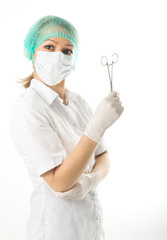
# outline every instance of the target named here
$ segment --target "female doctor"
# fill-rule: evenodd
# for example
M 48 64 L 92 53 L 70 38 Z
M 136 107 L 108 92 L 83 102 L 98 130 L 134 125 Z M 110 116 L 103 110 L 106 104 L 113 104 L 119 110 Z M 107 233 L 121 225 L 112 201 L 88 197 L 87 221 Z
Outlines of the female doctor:
M 18 152 L 24 163 L 33 185 L 33 190 L 30 201 L 31 210 L 27 224 L 27 240 L 100 240 L 105 239 L 105 235 L 102 224 L 103 220 L 102 209 L 98 199 L 96 188 L 97 184 L 109 173 L 109 154 L 103 136 L 105 132 L 119 117 L 123 111 L 117 91 L 111 91 L 100 103 L 93 114 L 91 108 L 86 100 L 81 96 L 65 87 L 65 79 L 75 67 L 77 62 L 79 46 L 79 38 L 78 33 L 74 26 L 65 19 L 52 15 L 48 15 L 38 20 L 30 29 L 24 41 L 24 53 L 27 59 L 32 60 L 34 71 L 29 77 L 21 80 L 26 91 L 18 97 L 14 103 L 10 120 L 10 129 L 11 137 Z

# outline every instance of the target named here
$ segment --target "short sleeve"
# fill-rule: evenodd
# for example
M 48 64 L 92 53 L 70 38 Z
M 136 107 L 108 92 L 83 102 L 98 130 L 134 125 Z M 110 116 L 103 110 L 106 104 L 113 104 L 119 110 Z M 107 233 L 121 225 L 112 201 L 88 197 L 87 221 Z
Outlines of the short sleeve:
M 108 150 L 107 147 L 106 142 L 104 138 L 104 135 L 101 139 L 101 140 L 98 145 L 95 151 L 95 156 L 96 156 Z M 88 102 L 89 101 L 87 101 L 82 97 L 83 100 L 86 105 L 86 107 L 90 116 L 91 118 L 93 114 L 93 112 L 92 108 Z
M 56 131 L 52 129 L 46 116 L 41 112 L 39 107 L 33 105 L 33 107 L 28 105 L 24 106 L 17 105 L 15 106 L 11 115 L 10 122 L 10 134 L 15 146 L 18 153 L 23 159 L 26 165 L 34 170 L 38 176 L 61 164 L 66 157 L 66 153 L 62 142 L 58 136 Z

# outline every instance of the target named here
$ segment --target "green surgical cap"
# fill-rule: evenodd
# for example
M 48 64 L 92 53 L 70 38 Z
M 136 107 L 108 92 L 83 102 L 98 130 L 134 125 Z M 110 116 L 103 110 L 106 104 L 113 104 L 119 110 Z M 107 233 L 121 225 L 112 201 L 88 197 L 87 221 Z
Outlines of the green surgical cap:
M 44 41 L 49 38 L 56 37 L 62 37 L 68 39 L 74 46 L 74 61 L 75 65 L 78 58 L 79 42 L 79 37 L 78 33 L 76 29 L 71 23 L 64 19 L 53 15 L 48 15 L 43 17 L 33 24 L 29 31 L 28 32 L 25 39 L 24 40 L 24 54 L 26 58 L 34 63 L 33 55 L 35 51 L 36 48 Z

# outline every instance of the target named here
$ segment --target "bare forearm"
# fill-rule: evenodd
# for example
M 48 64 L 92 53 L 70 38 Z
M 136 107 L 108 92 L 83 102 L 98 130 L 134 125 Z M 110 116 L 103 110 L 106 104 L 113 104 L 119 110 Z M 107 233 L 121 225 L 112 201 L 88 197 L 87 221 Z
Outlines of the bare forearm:
M 100 181 L 104 179 L 107 175 L 110 169 L 110 156 L 108 151 L 105 151 L 105 152 L 101 154 L 96 157 L 95 158 L 96 161 L 94 167 L 91 172 L 96 172 L 98 171 L 100 175 Z
M 75 183 L 77 182 L 78 178 L 82 175 L 86 168 L 98 144 L 98 143 L 94 141 L 85 135 L 83 134 L 80 140 L 76 146 L 73 150 L 58 168 L 56 168 L 54 176 L 55 181 L 54 187 L 55 191 L 62 191 L 60 192 L 66 191 L 72 188 Z

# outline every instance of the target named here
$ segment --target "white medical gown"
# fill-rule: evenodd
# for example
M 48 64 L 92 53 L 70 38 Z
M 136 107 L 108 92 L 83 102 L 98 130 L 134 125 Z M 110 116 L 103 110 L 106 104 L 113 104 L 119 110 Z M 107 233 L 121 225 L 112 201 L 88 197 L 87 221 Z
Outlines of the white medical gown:
M 33 189 L 30 200 L 30 205 L 31 209 L 27 225 L 27 240 L 104 240 L 104 232 L 102 224 L 103 220 L 102 209 L 99 201 L 97 192 L 95 188 L 87 193 L 84 199 L 80 201 L 69 199 L 59 199 L 53 194 L 53 190 L 40 175 L 61 164 L 74 148 L 79 141 L 92 115 L 92 109 L 84 98 L 66 88 L 65 89 L 65 95 L 67 102 L 67 106 L 63 104 L 63 100 L 59 96 L 59 94 L 54 91 L 37 79 L 33 78 L 29 87 L 25 89 L 25 92 L 18 96 L 14 103 L 10 121 L 10 134 L 19 155 L 23 161 L 33 185 Z M 85 171 L 86 174 L 91 171 L 95 163 L 94 156 L 104 152 L 108 149 L 107 148 L 103 137 L 101 141 L 97 146 L 92 158 Z

